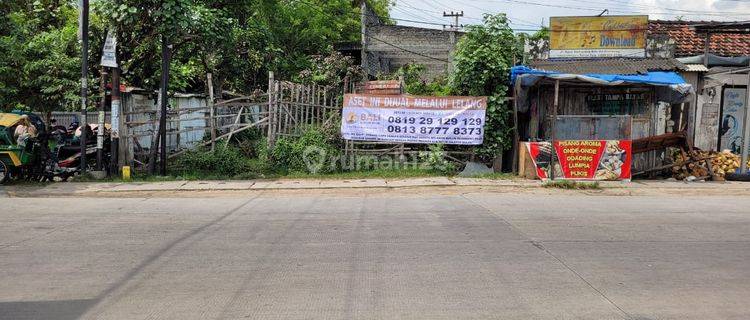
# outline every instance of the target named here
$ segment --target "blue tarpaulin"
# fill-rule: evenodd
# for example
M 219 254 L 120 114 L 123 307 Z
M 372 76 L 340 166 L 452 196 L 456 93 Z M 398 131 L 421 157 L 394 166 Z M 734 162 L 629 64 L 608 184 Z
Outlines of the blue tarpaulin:
M 562 82 L 568 82 L 589 83 L 602 86 L 613 86 L 633 84 L 637 84 L 657 86 L 657 93 L 659 91 L 660 101 L 671 103 L 680 103 L 687 99 L 694 90 L 692 86 L 688 83 L 677 72 L 659 71 L 651 71 L 646 74 L 636 75 L 608 74 L 572 74 L 528 68 L 527 66 L 516 66 L 511 69 L 511 81 L 515 88 L 515 96 L 522 110 L 526 104 L 528 90 L 544 79 L 559 80 Z
M 639 84 L 644 84 L 658 86 L 668 86 L 677 91 L 683 94 L 691 92 L 692 86 L 685 81 L 678 73 L 667 71 L 651 71 L 646 74 L 638 75 L 596 74 L 567 74 L 558 72 L 534 69 L 524 66 L 516 66 L 511 69 L 511 82 L 520 81 L 522 87 L 532 86 L 543 78 L 547 78 L 559 80 L 575 80 L 597 84 L 604 85 Z

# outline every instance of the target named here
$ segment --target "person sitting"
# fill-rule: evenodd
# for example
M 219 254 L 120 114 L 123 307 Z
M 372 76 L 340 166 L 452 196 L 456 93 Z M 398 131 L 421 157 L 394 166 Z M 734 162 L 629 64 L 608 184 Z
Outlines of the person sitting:
M 16 140 L 18 145 L 23 147 L 27 145 L 29 139 L 37 137 L 37 130 L 35 126 L 31 122 L 28 116 L 22 115 L 20 119 L 18 124 L 15 129 L 14 133 L 14 137 Z

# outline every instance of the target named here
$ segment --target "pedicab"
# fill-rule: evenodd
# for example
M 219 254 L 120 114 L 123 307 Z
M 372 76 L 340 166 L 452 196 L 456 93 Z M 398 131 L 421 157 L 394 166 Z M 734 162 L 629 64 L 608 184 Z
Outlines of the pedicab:
M 47 181 L 65 181 L 80 172 L 81 150 L 80 142 L 81 128 L 76 124 L 69 129 L 56 127 L 49 133 L 42 119 L 37 114 L 21 112 L 12 113 L 0 113 L 0 184 L 6 183 L 10 180 Z M 96 125 L 88 125 L 86 149 L 87 165 L 92 171 L 96 160 L 97 147 L 96 130 L 100 129 Z M 109 125 L 105 125 L 105 138 L 103 147 L 104 155 L 104 168 L 108 168 L 107 161 L 110 157 Z
M 0 113 L 0 184 L 5 183 L 11 179 L 23 178 L 34 179 L 41 179 L 44 175 L 44 165 L 49 151 L 46 139 L 45 140 L 46 133 L 41 119 L 32 114 L 6 113 Z

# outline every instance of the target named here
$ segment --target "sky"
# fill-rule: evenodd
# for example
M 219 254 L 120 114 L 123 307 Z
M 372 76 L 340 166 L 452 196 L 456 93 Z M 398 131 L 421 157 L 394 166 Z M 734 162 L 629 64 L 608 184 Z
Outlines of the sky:
M 684 20 L 719 21 L 741 21 L 750 20 L 750 0 L 588 0 L 584 1 L 570 0 L 396 0 L 396 4 L 391 10 L 391 17 L 395 19 L 411 20 L 419 22 L 396 21 L 397 24 L 441 29 L 441 24 L 452 24 L 453 18 L 443 18 L 443 11 L 464 12 L 464 17 L 459 19 L 459 24 L 479 24 L 484 13 L 506 13 L 511 21 L 511 25 L 515 30 L 528 32 L 539 29 L 541 25 L 549 26 L 549 16 L 576 16 L 599 15 L 605 8 L 609 10 L 609 15 L 649 15 L 650 19 L 674 20 L 680 18 Z M 433 23 L 432 25 L 423 22 Z

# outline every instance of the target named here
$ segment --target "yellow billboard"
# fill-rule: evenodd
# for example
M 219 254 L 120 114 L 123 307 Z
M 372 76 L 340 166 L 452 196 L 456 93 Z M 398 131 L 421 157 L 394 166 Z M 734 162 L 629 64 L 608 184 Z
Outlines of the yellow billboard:
M 618 16 L 584 17 L 550 17 L 550 58 L 616 57 L 645 57 L 646 39 L 648 24 L 648 16 Z

